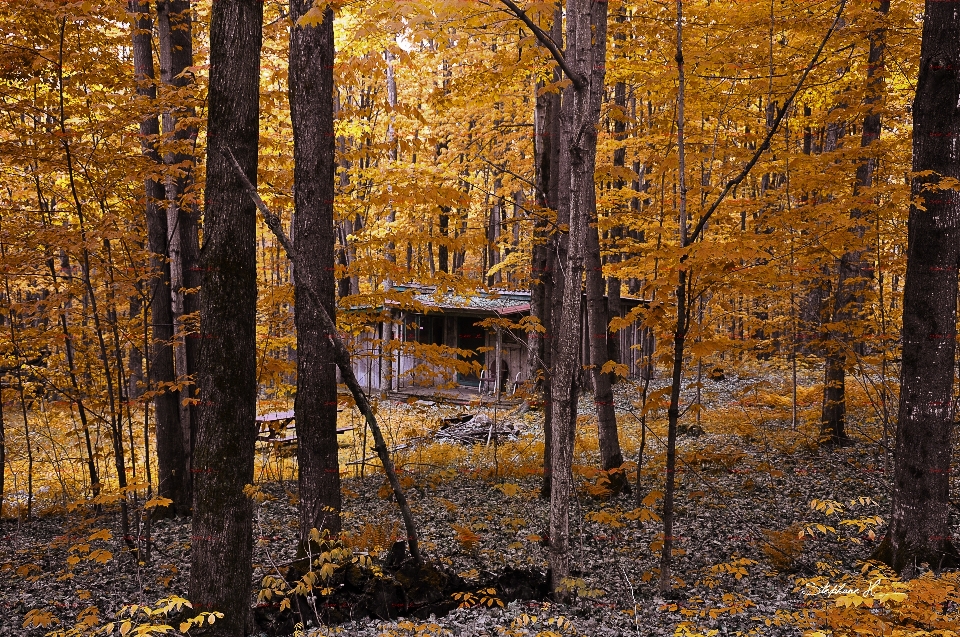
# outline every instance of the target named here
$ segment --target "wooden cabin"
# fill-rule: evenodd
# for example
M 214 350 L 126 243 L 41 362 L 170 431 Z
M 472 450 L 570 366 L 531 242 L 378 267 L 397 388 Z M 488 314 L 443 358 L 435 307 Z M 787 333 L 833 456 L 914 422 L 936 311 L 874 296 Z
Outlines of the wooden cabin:
M 461 295 L 426 286 L 396 285 L 391 290 L 406 299 L 402 307 L 399 302 L 389 301 L 382 308 L 390 318 L 371 325 L 360 335 L 351 339 L 354 372 L 366 391 L 393 391 L 402 392 L 431 387 L 440 389 L 475 388 L 482 390 L 510 392 L 515 384 L 527 380 L 528 361 L 525 331 L 515 326 L 530 313 L 530 292 L 499 290 Z M 640 361 L 653 347 L 652 334 L 634 324 L 615 333 L 620 340 L 621 363 L 626 365 L 632 378 L 641 376 L 644 368 Z M 623 296 L 621 303 L 623 316 L 646 301 Z M 476 363 L 480 371 L 463 369 L 462 361 Z M 489 319 L 506 319 L 496 326 L 480 325 Z M 586 326 L 586 302 L 582 305 L 583 321 Z M 464 355 L 453 350 L 468 350 L 473 355 Z M 498 357 L 500 362 L 499 384 L 496 371 Z

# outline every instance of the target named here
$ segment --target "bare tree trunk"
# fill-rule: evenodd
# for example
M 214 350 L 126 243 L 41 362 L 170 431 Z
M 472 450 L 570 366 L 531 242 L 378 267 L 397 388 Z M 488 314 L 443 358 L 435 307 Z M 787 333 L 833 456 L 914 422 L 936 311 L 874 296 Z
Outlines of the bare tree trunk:
M 821 439 L 829 444 L 842 445 L 848 441 L 845 431 L 845 375 L 848 353 L 833 347 L 826 356 L 823 407 L 821 421 Z M 864 248 L 858 247 L 843 254 L 838 263 L 838 276 L 832 311 L 832 323 L 854 320 L 859 317 L 863 303 L 863 291 L 866 286 L 865 278 L 870 277 L 868 253 Z M 867 70 L 867 104 L 872 106 L 882 99 L 883 83 L 882 75 L 879 71 L 883 64 L 885 41 L 885 30 L 880 26 L 871 33 L 871 39 Z M 880 113 L 872 110 L 864 117 L 861 139 L 861 148 L 866 148 L 879 138 L 881 130 Z M 867 157 L 857 166 L 854 197 L 858 196 L 862 190 L 872 187 L 875 160 Z M 854 230 L 857 239 L 862 243 L 866 230 L 862 222 L 863 212 L 860 208 L 853 208 L 849 214 L 856 224 Z M 852 335 L 833 333 L 830 338 L 841 343 L 844 348 L 855 346 Z M 883 0 L 877 10 L 879 20 L 889 11 L 889 0 Z
M 911 207 L 908 224 L 908 255 L 903 307 L 901 386 L 890 528 L 874 556 L 907 578 L 919 575 L 917 566 L 925 562 L 935 569 L 957 565 L 960 559 L 950 539 L 949 504 L 952 439 L 954 369 L 956 354 L 958 275 L 960 260 L 960 193 L 953 189 L 936 187 L 940 178 L 960 178 L 960 166 L 954 146 L 960 133 L 960 112 L 956 107 L 960 86 L 956 69 L 960 68 L 960 42 L 954 35 L 960 31 L 960 15 L 951 4 L 927 0 L 923 22 L 920 69 L 913 109 L 913 172 L 930 171 L 930 176 L 913 178 L 912 197 L 918 204 Z
M 615 374 L 611 372 L 604 373 L 602 369 L 609 356 L 609 341 L 614 338 L 609 332 L 609 317 L 604 290 L 605 286 L 601 263 L 598 221 L 595 197 L 590 191 L 588 211 L 588 223 L 585 233 L 585 251 L 586 293 L 589 345 L 597 417 L 600 458 L 602 468 L 606 471 L 618 468 L 624 463 L 619 443 L 617 421 L 612 389 Z M 612 490 L 616 493 L 629 487 L 622 471 L 610 474 Z
M 197 293 L 184 293 L 184 289 L 197 289 L 201 284 L 199 241 L 199 209 L 188 195 L 194 181 L 195 147 L 197 128 L 188 121 L 196 115 L 192 107 L 182 107 L 163 114 L 163 129 L 165 134 L 172 134 L 172 152 L 165 153 L 164 160 L 170 166 L 176 166 L 177 175 L 168 175 L 166 183 L 168 247 L 171 270 L 170 292 L 172 297 L 176 370 L 178 381 L 182 383 L 189 377 L 193 381 L 185 383 L 182 398 L 196 399 L 195 387 L 200 343 L 199 336 L 184 317 L 194 317 L 199 308 Z M 162 82 L 171 88 L 182 89 L 193 83 L 192 68 L 193 62 L 191 0 L 161 0 L 158 4 L 158 26 Z M 186 502 L 191 502 L 193 483 L 192 460 L 195 437 L 196 408 L 191 400 L 181 400 L 179 404 L 182 442 L 187 470 L 182 484 Z M 178 506 L 179 512 L 185 513 L 189 511 Z
M 663 542 L 661 550 L 659 589 L 662 595 L 672 592 L 672 561 L 676 452 L 676 442 L 679 417 L 679 402 L 682 378 L 685 339 L 690 315 L 687 299 L 688 276 L 686 270 L 681 266 L 678 270 L 678 282 L 675 293 L 677 319 L 674 334 L 674 351 L 668 419 L 668 435 L 666 455 L 666 481 L 663 510 Z M 676 0 L 676 61 L 678 70 L 677 135 L 679 185 L 679 242 L 681 250 L 688 245 L 687 211 L 686 207 L 687 197 L 685 151 L 685 75 L 682 38 L 683 6 L 682 0 Z
M 297 335 L 297 389 L 295 405 L 296 418 L 301 551 L 305 554 L 311 529 L 328 530 L 334 535 L 339 533 L 341 504 L 337 433 L 337 377 L 332 342 L 324 336 L 324 323 L 301 287 L 307 285 L 317 292 L 327 314 L 334 319 L 336 306 L 336 284 L 334 274 L 335 229 L 333 208 L 335 169 L 333 99 L 334 13 L 330 6 L 324 11 L 323 22 L 314 26 L 296 26 L 296 21 L 313 6 L 313 0 L 290 0 L 290 14 L 295 26 L 291 27 L 289 62 L 289 95 L 294 138 L 294 191 L 296 248 L 308 269 L 295 268 L 295 315 Z
M 167 258 L 167 216 L 161 204 L 165 197 L 164 185 L 155 179 L 145 179 L 144 207 L 153 276 L 148 281 L 152 341 L 148 371 L 152 391 L 156 392 L 153 400 L 156 417 L 157 457 L 159 468 L 159 495 L 173 501 L 169 511 L 190 512 L 191 502 L 184 485 L 189 472 L 180 423 L 179 392 L 168 388 L 176 381 L 172 346 L 173 332 L 170 286 L 170 270 Z M 152 21 L 149 14 L 150 4 L 145 0 L 130 0 L 129 10 L 132 16 L 134 67 L 138 94 L 155 102 L 157 96 L 152 47 Z M 156 145 L 160 130 L 157 116 L 153 115 L 140 122 L 141 151 L 158 166 L 162 163 Z M 152 515 L 160 515 L 162 509 Z
M 544 331 L 531 331 L 528 335 L 529 369 L 526 375 L 531 380 L 534 390 L 540 390 L 544 417 L 544 433 L 543 480 L 540 493 L 541 499 L 549 499 L 550 490 L 552 431 L 551 385 L 549 374 L 552 368 L 553 300 L 556 265 L 557 233 L 547 217 L 548 210 L 558 211 L 559 185 L 560 113 L 561 93 L 537 93 L 535 112 L 535 160 L 537 204 L 542 208 L 535 221 L 531 284 L 531 316 L 538 320 Z M 562 15 L 558 6 L 554 15 L 550 35 L 555 42 L 563 42 Z M 554 80 L 559 81 L 561 76 L 558 68 L 554 73 Z
M 252 502 L 244 493 L 244 486 L 252 483 L 256 432 L 256 311 L 257 289 L 256 254 L 256 208 L 228 159 L 220 153 L 223 147 L 232 148 L 248 180 L 257 181 L 260 59 L 263 5 L 259 0 L 217 0 L 211 7 L 208 129 L 203 292 L 200 311 L 203 350 L 198 371 L 199 406 L 194 463 L 195 480 L 190 577 L 190 598 L 195 608 L 223 612 L 225 617 L 207 628 L 209 635 L 228 637 L 249 634 L 251 627 L 250 591 L 252 576 Z
M 585 238 L 594 188 L 597 132 L 604 87 L 607 14 L 607 4 L 585 0 L 568 0 L 566 11 L 567 22 L 565 59 L 575 75 L 569 87 L 565 89 L 561 109 L 560 189 L 558 220 L 569 219 L 569 236 L 561 238 L 559 256 L 564 266 L 563 288 L 560 292 L 560 313 L 552 340 L 555 346 L 552 375 L 552 426 L 550 524 L 551 587 L 561 596 L 569 570 L 569 501 L 572 494 L 572 462 L 577 412 L 578 376 Z

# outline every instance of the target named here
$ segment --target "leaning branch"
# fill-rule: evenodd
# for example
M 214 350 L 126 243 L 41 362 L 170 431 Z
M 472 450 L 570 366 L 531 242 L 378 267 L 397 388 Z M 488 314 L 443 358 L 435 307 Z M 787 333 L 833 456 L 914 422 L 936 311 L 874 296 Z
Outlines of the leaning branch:
M 311 284 L 304 280 L 302 289 L 317 310 L 324 329 L 334 348 L 334 358 L 344 381 L 351 392 L 373 435 L 376 450 L 392 488 L 403 518 L 411 554 L 418 564 L 424 564 L 419 548 L 417 531 L 410 508 L 398 479 L 383 436 L 369 402 L 362 389 L 353 371 L 348 350 L 338 335 L 335 323 L 320 302 L 320 296 Z M 293 266 L 295 271 L 305 271 L 300 254 L 295 249 L 283 230 L 280 219 L 269 210 L 244 172 L 229 147 L 223 146 L 218 151 L 231 162 L 245 189 L 263 216 L 265 222 L 280 242 Z
M 815 54 L 805 69 L 797 85 L 774 121 L 763 141 L 749 161 L 735 178 L 727 182 L 724 189 L 707 211 L 700 219 L 689 239 L 688 244 L 694 242 L 702 232 L 709 219 L 732 189 L 743 181 L 763 154 L 769 147 L 770 142 L 777 131 L 789 108 L 803 86 L 810 72 L 816 65 L 826 45 L 839 23 L 846 4 L 846 0 L 841 0 L 838 12 L 831 26 L 828 30 Z M 505 2 L 510 0 L 500 0 Z
M 550 36 L 538 26 L 533 21 L 526 13 L 526 12 L 511 0 L 499 0 L 514 16 L 524 23 L 533 33 L 543 46 L 547 48 L 563 71 L 571 80 L 578 90 L 582 90 L 586 85 L 584 78 L 579 73 L 575 73 L 567 64 L 564 54 Z

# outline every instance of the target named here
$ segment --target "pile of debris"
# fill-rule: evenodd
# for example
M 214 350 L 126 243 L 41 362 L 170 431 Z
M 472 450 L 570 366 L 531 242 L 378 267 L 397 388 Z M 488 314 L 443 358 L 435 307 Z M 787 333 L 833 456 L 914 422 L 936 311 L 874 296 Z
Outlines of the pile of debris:
M 441 427 L 435 436 L 436 440 L 443 442 L 454 442 L 465 445 L 484 444 L 489 445 L 492 441 L 513 440 L 519 438 L 520 430 L 516 424 L 508 420 L 499 419 L 495 421 L 485 414 L 469 414 L 450 418 L 445 418 Z

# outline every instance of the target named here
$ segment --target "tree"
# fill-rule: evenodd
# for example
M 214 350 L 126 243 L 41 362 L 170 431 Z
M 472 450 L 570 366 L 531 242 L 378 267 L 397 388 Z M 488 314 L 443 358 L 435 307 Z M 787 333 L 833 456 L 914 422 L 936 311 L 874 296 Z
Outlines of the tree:
M 832 323 L 855 320 L 862 310 L 865 280 L 870 274 L 870 262 L 862 245 L 865 237 L 862 206 L 851 209 L 850 217 L 854 224 L 852 239 L 857 242 L 857 248 L 845 251 L 837 263 L 837 280 L 832 309 Z M 847 439 L 845 431 L 846 409 L 846 372 L 848 355 L 847 351 L 830 351 L 825 358 L 824 394 L 821 421 L 821 439 L 833 444 L 844 444 Z M 881 136 L 881 117 L 878 107 L 882 98 L 883 82 L 882 71 L 885 45 L 885 31 L 882 25 L 871 31 L 866 78 L 867 88 L 866 102 L 870 110 L 863 119 L 860 147 L 866 149 Z M 872 187 L 876 161 L 874 157 L 868 156 L 856 168 L 855 196 Z M 882 19 L 889 12 L 889 0 L 883 0 L 877 8 L 878 19 Z M 835 346 L 847 348 L 849 340 L 834 334 Z
M 896 438 L 891 523 L 883 541 L 873 556 L 903 574 L 917 574 L 917 565 L 927 562 L 934 570 L 960 563 L 960 556 L 950 540 L 949 501 L 953 419 L 954 366 L 956 354 L 958 274 L 960 263 L 960 196 L 953 186 L 960 177 L 960 165 L 954 148 L 960 132 L 960 111 L 956 108 L 960 90 L 960 16 L 953 4 L 926 0 L 924 13 L 919 74 L 913 106 L 913 179 L 907 243 L 907 264 L 903 303 L 901 387 Z
M 550 491 L 550 546 L 551 588 L 561 596 L 569 570 L 569 501 L 572 494 L 572 464 L 577 414 L 579 349 L 582 331 L 581 312 L 585 242 L 591 206 L 595 206 L 594 175 L 596 162 L 597 130 L 604 91 L 607 15 L 607 4 L 585 0 L 568 0 L 566 7 L 566 47 L 562 54 L 556 43 L 511 0 L 502 0 L 504 5 L 528 26 L 553 55 L 571 83 L 562 92 L 560 111 L 560 142 L 558 168 L 558 225 L 569 219 L 568 236 L 559 238 L 558 257 L 564 268 L 562 290 L 555 290 L 554 299 L 560 296 L 559 314 L 552 319 L 552 366 L 549 376 L 551 403 L 545 407 L 551 410 Z
M 183 387 L 179 404 L 181 441 L 175 452 L 179 470 L 183 471 L 182 489 L 183 497 L 174 504 L 179 513 L 188 514 L 192 495 L 192 460 L 195 432 L 194 381 L 187 381 L 197 371 L 200 340 L 186 322 L 198 310 L 198 296 L 195 290 L 200 286 L 198 221 L 198 208 L 192 189 L 194 178 L 195 148 L 197 132 L 194 109 L 186 97 L 177 97 L 163 115 L 163 129 L 167 150 L 162 157 L 167 168 L 165 183 L 167 227 L 167 256 L 169 260 L 172 319 L 174 326 L 174 349 L 178 381 Z M 161 72 L 161 80 L 167 90 L 182 92 L 192 85 L 193 50 L 191 0 L 161 0 L 157 3 Z
M 305 284 L 316 290 L 327 314 L 334 319 L 336 304 L 336 283 L 334 275 L 335 233 L 333 210 L 335 169 L 333 113 L 334 15 L 330 6 L 317 18 L 311 12 L 312 0 L 290 0 L 290 14 L 294 24 L 290 31 L 289 76 L 289 94 L 294 146 L 294 232 L 296 247 L 305 269 L 295 268 L 295 314 L 297 338 L 297 390 L 295 403 L 301 544 L 307 543 L 312 528 L 339 533 L 341 504 L 337 433 L 337 377 L 332 342 L 324 334 L 325 330 L 316 308 L 303 290 Z
M 153 276 L 149 279 L 147 287 L 150 310 L 152 345 L 148 361 L 149 380 L 153 388 L 173 386 L 175 375 L 172 343 L 173 333 L 170 287 L 170 267 L 167 261 L 167 216 L 161 205 L 165 197 L 163 185 L 158 179 L 148 177 L 144 182 L 144 210 Z M 173 510 L 189 510 L 191 501 L 184 489 L 189 470 L 183 452 L 179 402 L 179 392 L 172 389 L 155 390 L 154 403 L 157 443 L 156 447 L 159 473 L 158 494 L 173 501 Z M 148 1 L 130 0 L 129 11 L 131 15 L 135 78 L 137 94 L 155 104 L 157 96 L 153 58 L 152 39 L 153 24 Z M 158 167 L 163 163 L 156 148 L 160 130 L 158 117 L 155 113 L 142 119 L 140 123 L 142 153 Z
M 231 148 L 250 182 L 257 179 L 260 51 L 263 4 L 257 0 L 219 0 L 212 5 L 210 32 L 210 75 L 208 97 L 205 226 L 202 267 L 204 271 L 200 309 L 202 348 L 198 378 L 199 418 L 193 469 L 195 478 L 190 584 L 190 598 L 196 608 L 223 612 L 226 617 L 209 628 L 210 634 L 228 636 L 247 634 L 252 566 L 252 505 L 243 488 L 252 483 L 256 425 L 256 255 L 255 248 L 256 208 L 222 149 Z

